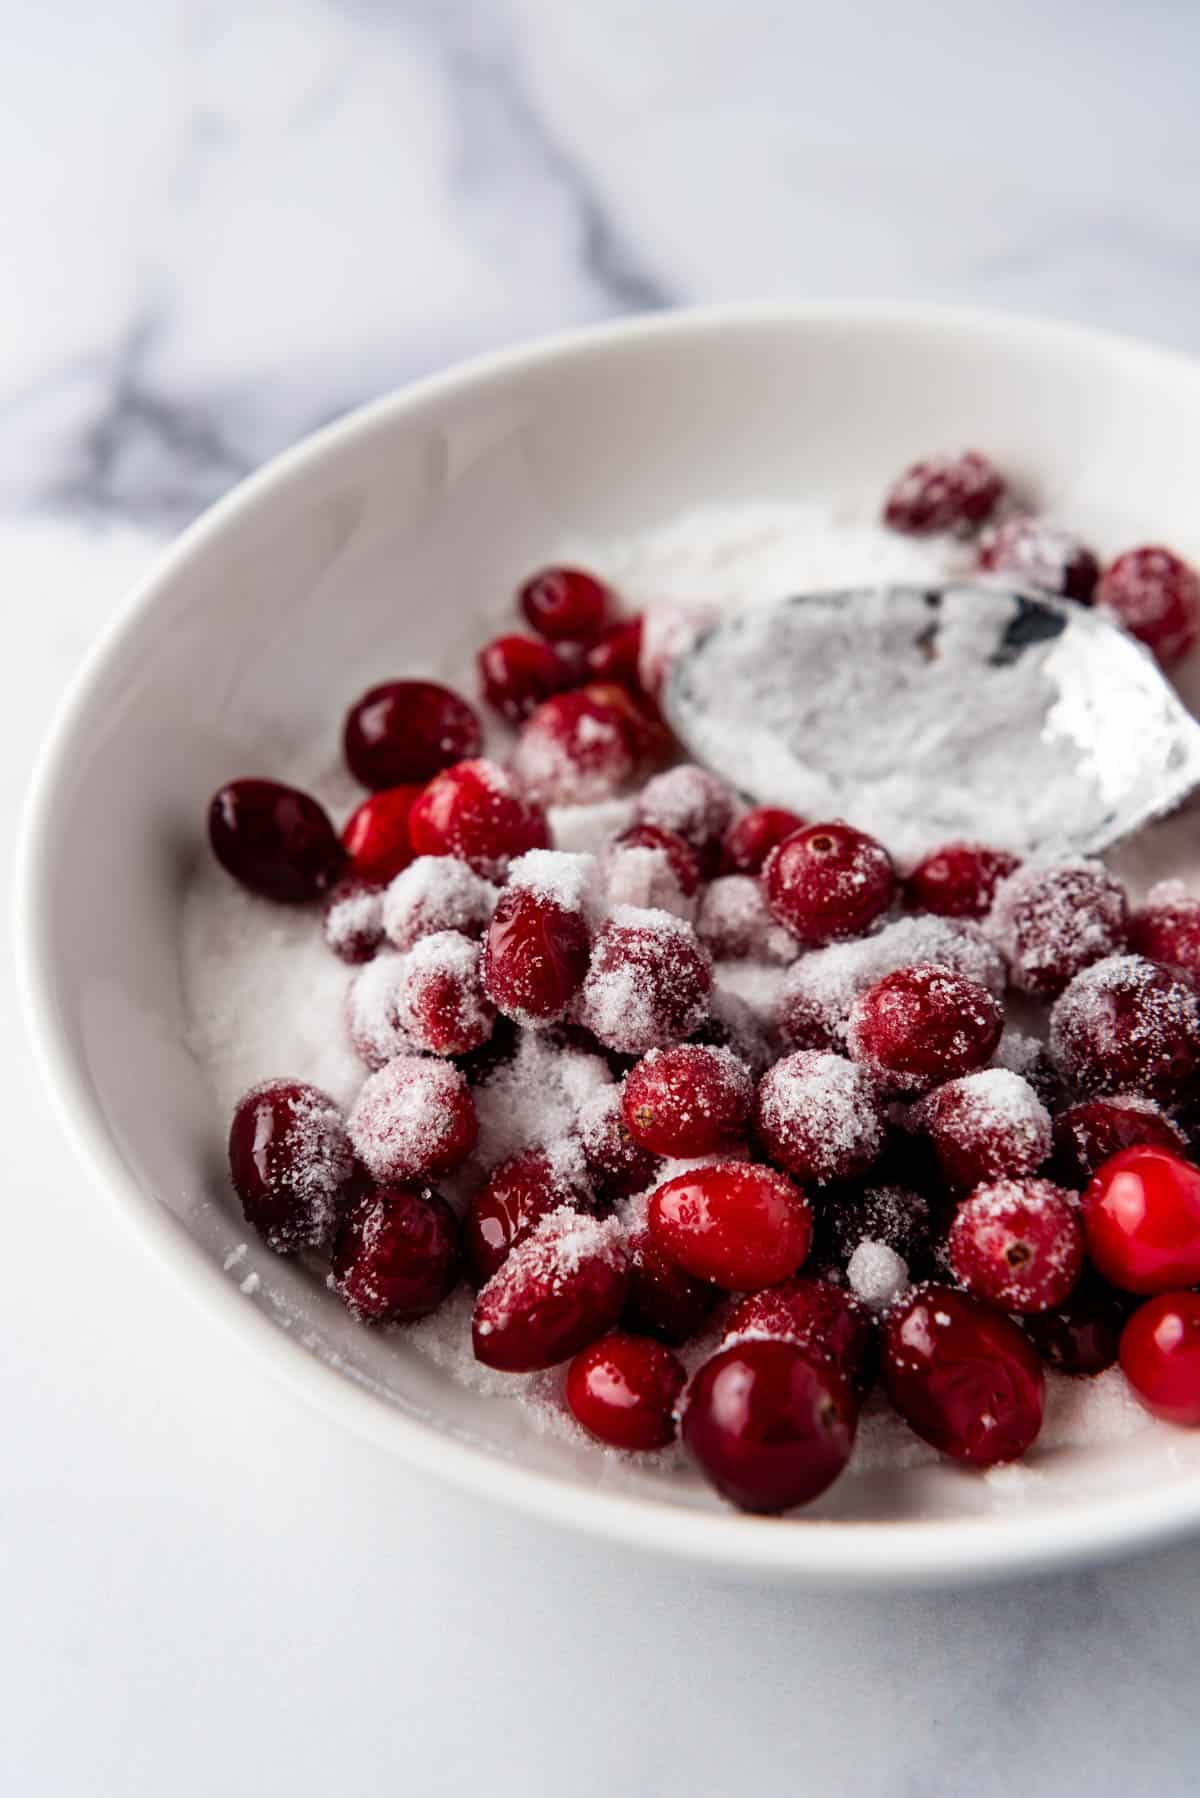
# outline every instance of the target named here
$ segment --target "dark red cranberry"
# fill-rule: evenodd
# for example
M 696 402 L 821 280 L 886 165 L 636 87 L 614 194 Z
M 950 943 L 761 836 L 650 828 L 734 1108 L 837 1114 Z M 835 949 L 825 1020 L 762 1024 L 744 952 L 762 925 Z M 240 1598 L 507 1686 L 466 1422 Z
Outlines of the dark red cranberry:
M 436 776 L 415 803 L 408 821 L 414 853 L 423 856 L 451 856 L 467 863 L 476 873 L 488 878 L 502 877 L 510 861 L 530 850 L 549 847 L 549 829 L 543 810 L 520 791 L 507 772 L 491 761 L 480 759 L 463 761 Z
M 437 683 L 420 680 L 397 680 L 372 687 L 350 708 L 345 721 L 343 741 L 345 759 L 352 774 L 364 787 L 379 790 L 427 782 L 441 769 L 478 755 L 483 740 L 478 720 L 472 708 L 453 691 Z
M 364 1192 L 339 1227 L 332 1250 L 332 1276 L 334 1289 L 360 1320 L 373 1323 L 415 1320 L 434 1312 L 457 1283 L 462 1259 L 458 1221 L 442 1197 L 428 1188 L 381 1186 Z
M 615 838 L 610 850 L 633 849 L 646 849 L 659 851 L 665 856 L 681 893 L 686 898 L 694 897 L 699 887 L 701 874 L 699 860 L 690 845 L 675 832 L 648 823 L 640 823 L 630 827 Z
M 1145 1146 L 1121 1151 L 1099 1169 L 1082 1197 L 1088 1254 L 1100 1273 L 1114 1285 L 1131 1292 L 1149 1294 L 1200 1283 L 1200 1169 L 1167 1149 Z
M 275 1080 L 250 1089 L 239 1102 L 232 1119 L 228 1147 L 231 1178 L 247 1220 L 278 1253 L 322 1246 L 332 1233 L 339 1208 L 354 1172 L 354 1158 L 342 1113 L 332 1099 L 315 1087 L 297 1081 Z
M 1126 629 L 1148 647 L 1161 663 L 1170 664 L 1185 656 L 1200 637 L 1200 574 L 1171 550 L 1160 546 L 1143 546 L 1124 553 L 1103 572 L 1095 592 L 1096 603 L 1110 609 Z
M 685 1044 L 670 1049 L 650 1051 L 626 1077 L 623 1090 L 623 1111 L 626 1124 L 635 1141 L 658 1156 L 700 1157 L 738 1141 L 749 1116 L 753 1095 L 752 1081 L 744 1064 L 728 1050 Z
M 1022 1325 L 1046 1363 L 1062 1373 L 1089 1376 L 1101 1372 L 1116 1363 L 1121 1333 L 1131 1302 L 1086 1265 L 1068 1297 L 1052 1309 L 1022 1317 Z
M 935 1222 L 930 1202 L 922 1192 L 907 1186 L 879 1182 L 868 1187 L 839 1188 L 829 1194 L 819 1211 L 817 1237 L 813 1252 L 814 1261 L 845 1267 L 863 1241 L 879 1243 L 901 1257 L 912 1272 L 918 1273 L 930 1265 L 933 1249 Z
M 359 878 L 385 885 L 408 866 L 414 856 L 409 827 L 410 815 L 423 790 L 416 786 L 401 786 L 374 793 L 354 811 L 343 828 L 342 839 L 352 872 Z
M 1188 1144 L 1182 1132 L 1155 1102 L 1134 1094 L 1084 1101 L 1060 1113 L 1054 1120 L 1053 1135 L 1056 1175 L 1063 1183 L 1081 1190 L 1104 1163 L 1124 1149 L 1145 1145 L 1161 1147 L 1186 1155 Z
M 1084 1239 L 1075 1196 L 1047 1180 L 1002 1179 L 977 1188 L 960 1204 L 949 1233 L 949 1260 L 955 1276 L 972 1295 L 1011 1312 L 1040 1312 L 1062 1304 L 1074 1286 L 1083 1263 Z
M 850 1460 L 857 1424 L 857 1402 L 848 1383 L 832 1364 L 785 1340 L 744 1340 L 722 1349 L 699 1369 L 688 1388 L 682 1419 L 682 1438 L 707 1478 L 725 1498 L 743 1510 L 766 1514 L 784 1511 L 817 1498 L 836 1479 Z
M 1018 858 L 1008 852 L 976 843 L 956 842 L 944 846 L 926 857 L 909 875 L 906 885 L 909 901 L 914 907 L 944 916 L 980 919 L 990 910 L 997 885 L 1019 867 Z
M 436 1055 L 464 1055 L 483 1046 L 492 1034 L 496 1014 L 483 989 L 480 972 L 481 952 L 478 944 L 456 932 L 448 931 L 424 937 L 404 957 L 395 1000 L 397 1024 L 415 1048 Z
M 653 1048 L 665 1048 L 688 1038 L 706 1018 L 712 985 L 712 963 L 687 922 L 660 912 L 640 912 L 631 908 L 619 910 L 597 933 L 582 993 L 580 1020 L 606 1048 L 637 1056 Z
M 520 725 L 543 701 L 573 685 L 572 669 L 553 646 L 543 640 L 518 634 L 508 634 L 494 639 L 479 652 L 477 660 L 483 697 L 509 724 Z
M 988 527 L 979 538 L 977 567 L 988 572 L 1010 576 L 1016 586 L 1076 600 L 1085 604 L 1090 602 L 1101 570 L 1095 554 L 1076 535 L 1032 516 L 1014 516 Z
M 587 1205 L 586 1195 L 544 1148 L 530 1148 L 512 1156 L 493 1168 L 471 1201 L 465 1224 L 465 1238 L 468 1257 L 479 1284 L 485 1283 L 495 1274 L 511 1252 L 551 1212 L 563 1206 L 580 1209 Z
M 877 1327 L 870 1311 L 854 1293 L 829 1281 L 802 1276 L 743 1298 L 732 1310 L 726 1324 L 726 1342 L 745 1336 L 778 1336 L 795 1342 L 813 1356 L 831 1361 L 856 1389 L 865 1391 L 876 1373 L 878 1357 Z
M 473 1319 L 473 1342 L 476 1358 L 486 1365 L 507 1372 L 530 1372 L 565 1361 L 610 1329 L 620 1317 L 629 1275 L 622 1231 L 614 1218 L 603 1222 L 559 1210 L 546 1217 L 510 1254 L 479 1294 Z
M 760 873 L 770 851 L 786 838 L 805 827 L 805 820 L 793 812 L 782 808 L 764 806 L 748 810 L 730 826 L 725 835 L 722 851 L 723 872 L 756 875 Z
M 1023 992 L 1044 997 L 1057 995 L 1081 969 L 1124 948 L 1127 929 L 1127 904 L 1123 888 L 1099 863 L 1078 861 L 1053 866 L 1025 865 L 1000 883 L 984 928 L 1008 961 L 1011 983 Z
M 567 1373 L 565 1393 L 568 1406 L 581 1426 L 606 1445 L 631 1452 L 651 1451 L 667 1446 L 675 1437 L 675 1407 L 686 1380 L 684 1368 L 672 1351 L 656 1340 L 617 1331 L 593 1343 L 576 1355 Z
M 655 776 L 645 784 L 635 803 L 635 821 L 681 836 L 695 854 L 703 874 L 708 878 L 719 870 L 724 837 L 733 820 L 737 804 L 736 795 L 726 782 L 700 766 L 682 763 Z
M 345 856 L 329 818 L 317 801 L 298 790 L 267 779 L 239 779 L 226 784 L 214 795 L 208 811 L 209 842 L 218 861 L 240 883 L 259 896 L 285 903 L 301 903 L 315 899 L 332 887 L 344 867 Z
M 647 1221 L 650 1234 L 662 1250 L 690 1273 L 731 1291 L 750 1291 L 786 1280 L 804 1263 L 812 1238 L 812 1210 L 803 1192 L 785 1176 L 769 1168 L 738 1162 L 725 1162 L 701 1167 L 669 1180 L 651 1196 Z
M 856 1000 L 850 1014 L 848 1042 L 852 1056 L 901 1091 L 920 1091 L 983 1066 L 993 1056 L 1005 1022 L 1002 1007 L 984 987 L 945 969 L 926 964 L 899 969 L 880 980 Z
M 950 531 L 966 536 L 988 520 L 1005 491 L 1004 480 L 989 460 L 979 452 L 969 451 L 954 455 L 935 455 L 912 464 L 899 478 L 886 495 L 883 517 L 888 527 L 908 534 L 923 535 Z
M 581 986 L 589 964 L 590 942 L 587 924 L 581 912 L 569 909 L 531 888 L 517 887 L 502 892 L 486 937 L 483 968 L 484 985 L 491 1000 L 501 1012 L 520 1021 L 547 1022 L 562 1015 Z
M 549 567 L 540 571 L 524 583 L 518 591 L 518 602 L 530 626 L 543 637 L 553 641 L 579 641 L 594 638 L 608 623 L 613 601 L 610 590 L 593 576 L 581 570 L 565 567 Z
M 383 921 L 383 888 L 379 883 L 351 873 L 339 881 L 330 894 L 324 908 L 323 933 L 326 944 L 342 960 L 352 965 L 359 965 L 372 959 L 385 940 Z
M 828 1052 L 800 1050 L 776 1062 L 760 1080 L 755 1101 L 755 1128 L 768 1156 L 797 1179 L 822 1185 L 834 1180 L 847 1180 L 866 1172 L 881 1154 L 885 1135 L 882 1109 L 871 1077 L 845 1057 Z
M 1051 1116 L 1028 1081 L 1004 1068 L 989 1068 L 949 1082 L 929 1094 L 910 1115 L 910 1124 L 928 1135 L 947 1186 L 963 1193 L 987 1181 L 1035 1173 L 1048 1158 L 1052 1143 Z
M 1119 1353 L 1122 1370 L 1140 1402 L 1157 1417 L 1179 1425 L 1200 1425 L 1200 1294 L 1188 1290 L 1162 1293 L 1138 1308 L 1126 1324 L 1121 1337 Z
M 629 1280 L 621 1320 L 623 1327 L 636 1333 L 648 1334 L 677 1347 L 697 1335 L 707 1322 L 719 1297 L 713 1285 L 688 1273 L 659 1246 L 646 1228 L 631 1230 L 628 1238 L 629 1260 Z
M 577 1121 L 589 1178 L 598 1195 L 607 1199 L 616 1199 L 644 1191 L 653 1181 L 658 1158 L 635 1141 L 625 1124 L 619 1087 L 603 1088 L 584 1103 Z
M 1200 900 L 1188 894 L 1179 882 L 1164 882 L 1151 889 L 1146 905 L 1131 915 L 1129 922 L 1129 948 L 1133 952 L 1158 962 L 1183 969 L 1194 976 L 1200 976 Z
M 1134 955 L 1112 956 L 1079 972 L 1058 1000 L 1051 1015 L 1050 1050 L 1059 1073 L 1082 1095 L 1133 1090 L 1165 1102 L 1181 1099 L 1195 1087 L 1200 1071 L 1200 995 L 1190 975 Z
M 1045 1382 L 1036 1349 L 1013 1321 L 962 1292 L 928 1283 L 912 1289 L 893 1306 L 883 1325 L 883 1377 L 891 1402 L 917 1434 L 942 1453 L 979 1469 L 1020 1457 L 1036 1438 L 1042 1424 Z
M 636 693 L 641 694 L 640 662 L 643 632 L 641 615 L 610 625 L 591 640 L 584 649 L 583 660 L 588 679 L 597 682 L 618 684 Z
M 645 754 L 646 721 L 625 689 L 615 685 L 591 685 L 553 696 L 538 707 L 523 724 L 513 756 L 513 769 L 526 791 L 543 804 L 590 804 L 613 797 L 630 784 Z
M 479 1132 L 474 1104 L 463 1074 L 449 1062 L 399 1054 L 370 1076 L 361 1088 L 347 1122 L 350 1141 L 361 1162 L 377 1181 L 405 1183 L 440 1177 L 460 1165 L 474 1146 Z
M 872 838 L 842 822 L 812 825 L 784 839 L 768 856 L 761 875 L 771 914 L 805 947 L 818 947 L 836 940 L 860 935 L 890 906 L 895 888 L 894 869 L 885 848 Z

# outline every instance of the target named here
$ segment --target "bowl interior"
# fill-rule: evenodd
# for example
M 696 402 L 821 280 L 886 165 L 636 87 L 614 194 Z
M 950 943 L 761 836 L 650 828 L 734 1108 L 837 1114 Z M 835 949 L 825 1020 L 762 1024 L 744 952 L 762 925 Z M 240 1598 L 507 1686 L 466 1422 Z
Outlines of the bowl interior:
M 233 773 L 273 772 L 283 744 L 319 763 L 333 760 L 343 703 L 372 678 L 463 660 L 515 580 L 570 536 L 626 535 L 702 505 L 875 493 L 903 461 L 934 445 L 978 444 L 1093 531 L 1104 549 L 1149 535 L 1197 550 L 1194 444 L 1200 434 L 1200 374 L 1175 358 L 1070 332 L 977 318 L 815 312 L 685 320 L 619 330 L 484 365 L 373 408 L 284 459 L 190 532 L 92 663 L 63 723 L 35 794 L 25 897 L 29 986 L 38 1030 L 73 1126 L 130 1207 L 197 1288 L 250 1325 L 254 1341 L 295 1378 L 423 1458 L 501 1494 L 633 1539 L 691 1546 L 719 1563 L 766 1559 L 778 1569 L 845 1574 L 1028 1563 L 1181 1525 L 1200 1512 L 1200 1437 L 1152 1425 L 1134 1437 L 1042 1452 L 1026 1476 L 980 1480 L 941 1466 L 850 1473 L 818 1508 L 823 1524 L 764 1525 L 723 1513 L 696 1483 L 614 1464 L 597 1452 L 534 1430 L 523 1410 L 465 1389 L 397 1338 L 363 1331 L 310 1275 L 249 1243 L 224 1173 L 222 1120 L 184 1039 L 179 950 L 181 898 L 201 852 L 201 823 L 210 790 Z

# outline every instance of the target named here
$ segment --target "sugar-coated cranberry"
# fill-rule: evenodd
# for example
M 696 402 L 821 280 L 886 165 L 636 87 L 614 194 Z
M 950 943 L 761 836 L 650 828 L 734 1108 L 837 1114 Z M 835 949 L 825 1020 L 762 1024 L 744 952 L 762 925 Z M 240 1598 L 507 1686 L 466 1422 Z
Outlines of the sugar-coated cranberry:
M 405 962 L 402 956 L 388 949 L 357 969 L 347 988 L 345 1006 L 347 1032 L 355 1052 L 369 1069 L 376 1070 L 396 1056 L 417 1054 L 418 1048 L 400 1022 L 400 995 L 405 973 Z
M 1099 562 L 1090 548 L 1072 533 L 1033 516 L 1013 516 L 987 527 L 979 538 L 977 566 L 986 572 L 1007 575 L 1019 587 L 1090 603 L 1100 572 Z
M 682 1345 L 699 1333 L 708 1321 L 720 1296 L 708 1281 L 700 1280 L 687 1272 L 661 1249 L 645 1227 L 631 1229 L 628 1236 L 629 1279 L 621 1320 L 623 1327 L 636 1333 L 647 1334 L 674 1346 Z
M 581 997 L 580 1020 L 604 1046 L 626 1054 L 640 1055 L 653 1048 L 666 1048 L 689 1037 L 707 1015 L 712 982 L 712 964 L 688 923 L 666 912 L 619 908 L 597 933 Z
M 617 1331 L 591 1344 L 574 1358 L 567 1373 L 565 1392 L 568 1407 L 582 1427 L 606 1445 L 631 1452 L 652 1451 L 666 1446 L 675 1438 L 675 1407 L 686 1381 L 685 1369 L 671 1350 L 655 1339 Z
M 1104 571 L 1095 590 L 1096 603 L 1113 612 L 1121 624 L 1164 664 L 1174 663 L 1188 653 L 1200 636 L 1200 574 L 1170 549 L 1159 546 L 1143 546 L 1124 553 Z
M 877 1325 L 870 1311 L 853 1292 L 826 1280 L 802 1276 L 742 1298 L 729 1314 L 725 1329 L 726 1343 L 741 1337 L 776 1336 L 793 1341 L 812 1355 L 832 1362 L 858 1390 L 865 1390 L 875 1375 L 878 1357 Z
M 928 1135 L 948 1187 L 963 1193 L 987 1181 L 1033 1173 L 1048 1159 L 1052 1144 L 1051 1116 L 1028 1081 L 1004 1068 L 988 1068 L 946 1083 L 927 1095 L 911 1114 L 910 1123 Z
M 526 791 L 543 804 L 590 804 L 613 797 L 629 786 L 642 761 L 646 740 L 646 721 L 624 688 L 597 684 L 558 694 L 537 707 L 522 726 L 513 757 L 513 769 Z
M 676 832 L 653 824 L 643 822 L 632 825 L 614 839 L 611 849 L 619 851 L 640 849 L 660 852 L 665 858 L 683 897 L 692 898 L 699 888 L 701 875 L 699 858 L 688 842 Z
M 847 1180 L 866 1172 L 880 1154 L 884 1141 L 884 1118 L 873 1080 L 865 1071 L 841 1055 L 814 1050 L 800 1050 L 776 1062 L 760 1080 L 755 1101 L 755 1128 L 769 1158 L 802 1182 L 825 1184 L 834 1180 Z
M 767 905 L 761 882 L 750 875 L 723 875 L 712 880 L 704 890 L 696 916 L 697 935 L 715 960 L 752 961 L 785 966 L 796 959 L 800 947 L 787 930 L 774 919 Z
M 447 1062 L 401 1054 L 366 1079 L 347 1120 L 350 1141 L 360 1160 L 377 1181 L 399 1182 L 417 1181 L 447 1174 L 464 1161 L 476 1142 L 478 1128 L 474 1102 L 461 1071 Z
M 370 1188 L 362 1194 L 339 1226 L 332 1250 L 332 1283 L 336 1292 L 360 1320 L 373 1323 L 407 1321 L 423 1317 L 436 1310 L 456 1284 L 462 1260 L 458 1221 L 442 1197 L 429 1189 L 394 1185 Z
M 468 703 L 446 687 L 430 681 L 398 680 L 375 686 L 359 697 L 346 716 L 343 737 L 344 757 L 351 772 L 362 785 L 377 790 L 427 782 L 441 769 L 479 755 L 482 739 L 478 718 Z
M 874 839 L 840 822 L 812 825 L 785 838 L 767 857 L 762 874 L 767 903 L 774 917 L 805 947 L 818 947 L 838 939 L 859 936 L 890 906 L 895 888 L 895 875 L 888 852 Z
M 1014 1313 L 1039 1312 L 1061 1304 L 1076 1283 L 1083 1262 L 1084 1239 L 1075 1196 L 1045 1179 L 1002 1179 L 977 1187 L 960 1205 L 951 1226 L 948 1245 L 951 1267 L 961 1284 L 976 1297 Z
M 998 1001 L 980 985 L 945 969 L 926 964 L 895 970 L 858 997 L 850 1013 L 847 1038 L 851 1056 L 900 1091 L 921 1091 L 984 1066 L 994 1052 L 1002 1033 L 1004 1013 Z
M 423 937 L 451 930 L 476 939 L 484 933 L 498 898 L 497 888 L 472 870 L 466 862 L 449 855 L 421 855 L 388 885 L 384 898 L 382 912 L 384 930 L 391 943 L 401 950 L 409 949 Z
M 385 940 L 383 917 L 383 887 L 378 883 L 353 874 L 344 877 L 332 890 L 326 902 L 323 917 L 323 936 L 328 947 L 342 960 L 352 965 L 360 965 L 373 957 Z
M 562 1016 L 582 984 L 588 968 L 590 948 L 589 930 L 581 910 L 566 907 L 543 892 L 530 887 L 509 887 L 501 895 L 487 933 L 482 974 L 490 1001 L 504 1014 L 523 1022 L 544 1023 Z
M 681 1426 L 684 1442 L 707 1478 L 724 1497 L 744 1511 L 766 1514 L 781 1512 L 815 1499 L 836 1479 L 850 1460 L 857 1424 L 857 1401 L 848 1383 L 830 1362 L 786 1340 L 743 1340 L 721 1349 L 698 1370 L 687 1391 Z
M 523 794 L 505 770 L 483 758 L 458 763 L 435 777 L 415 804 L 408 820 L 413 850 L 419 856 L 455 856 L 485 878 L 501 878 L 511 860 L 531 850 L 550 846 L 549 828 L 542 808 Z
M 518 591 L 518 603 L 528 623 L 545 639 L 576 642 L 592 638 L 608 624 L 613 602 L 610 590 L 595 577 L 581 570 L 556 566 L 542 569 L 527 580 Z
M 891 1401 L 913 1430 L 940 1452 L 979 1469 L 1020 1457 L 1036 1438 L 1043 1418 L 1045 1382 L 1040 1360 L 1032 1344 L 1012 1320 L 966 1294 L 944 1286 L 926 1284 L 911 1289 L 889 1312 L 883 1326 L 882 1362 L 884 1382 Z
M 542 702 L 573 685 L 573 670 L 552 645 L 541 639 L 514 633 L 501 636 L 486 644 L 477 657 L 481 691 L 486 702 L 509 723 L 519 726 Z
M 735 820 L 726 832 L 722 848 L 722 869 L 725 873 L 755 875 L 760 873 L 770 851 L 787 837 L 805 827 L 805 819 L 785 808 L 763 806 L 748 810 Z
M 1118 955 L 1094 963 L 1076 975 L 1052 1009 L 1050 1027 L 1050 1050 L 1056 1066 L 1065 1080 L 1082 1095 L 1133 1090 L 1166 1102 L 1184 1097 L 1200 1076 L 1200 995 L 1191 976 L 1135 955 Z
M 544 1217 L 563 1206 L 577 1210 L 588 1209 L 588 1198 L 571 1159 L 537 1147 L 518 1152 L 496 1166 L 472 1198 L 465 1222 L 465 1242 L 470 1263 L 480 1285 L 496 1273 L 514 1247 L 524 1240 Z
M 906 884 L 908 899 L 915 906 L 938 915 L 979 920 L 990 910 L 998 883 L 1013 873 L 1019 865 L 1018 858 L 1006 851 L 975 843 L 954 842 L 929 854 L 909 875 Z
M 316 800 L 299 790 L 273 781 L 247 778 L 229 782 L 215 794 L 209 806 L 208 827 L 211 850 L 227 872 L 256 895 L 284 903 L 303 903 L 317 898 L 333 886 L 345 866 L 345 854 L 326 812 Z
M 456 932 L 448 931 L 422 938 L 405 954 L 397 982 L 396 1007 L 398 1025 L 417 1048 L 436 1055 L 462 1055 L 482 1046 L 491 1036 L 496 1012 L 484 992 L 480 970 L 481 954 L 479 944 Z
M 1156 1416 L 1177 1425 L 1200 1425 L 1200 1294 L 1189 1291 L 1170 1291 L 1156 1295 L 1132 1314 L 1122 1332 L 1119 1349 L 1120 1366 L 1139 1401 Z
M 583 653 L 583 663 L 589 680 L 604 683 L 615 683 L 636 692 L 641 690 L 640 664 L 643 634 L 643 621 L 640 615 L 608 626 L 586 644 Z
M 332 1099 L 311 1084 L 277 1079 L 252 1088 L 239 1102 L 232 1119 L 228 1147 L 231 1178 L 246 1218 L 272 1248 L 281 1253 L 321 1246 L 332 1233 L 338 1208 L 354 1172 L 354 1158 L 342 1113 Z
M 720 864 L 723 840 L 736 811 L 736 796 L 728 784 L 707 770 L 693 764 L 680 764 L 648 780 L 635 801 L 635 821 L 674 833 L 690 846 L 705 876 L 715 874 Z
M 634 826 L 610 842 L 600 856 L 598 878 L 604 911 L 610 912 L 622 907 L 667 911 L 690 921 L 694 916 L 701 874 L 694 854 L 682 839 L 650 826 Z
M 351 870 L 362 879 L 387 884 L 413 860 L 409 821 L 413 806 L 424 790 L 416 786 L 401 786 L 375 792 L 354 811 L 343 827 L 342 838 Z
M 1181 1130 L 1154 1101 L 1139 1095 L 1125 1094 L 1082 1102 L 1059 1113 L 1052 1124 L 1056 1177 L 1080 1191 L 1105 1162 L 1124 1149 L 1145 1145 L 1162 1147 L 1179 1154 L 1186 1154 L 1188 1144 Z
M 1129 949 L 1154 961 L 1181 968 L 1195 976 L 1200 976 L 1200 900 L 1189 894 L 1180 881 L 1161 882 L 1151 889 L 1144 906 L 1132 914 L 1129 921 Z
M 1200 1169 L 1171 1151 L 1151 1145 L 1123 1150 L 1101 1166 L 1085 1191 L 1082 1202 L 1088 1254 L 1100 1274 L 1124 1291 L 1147 1294 L 1200 1283 Z
M 1117 1291 L 1086 1264 L 1070 1295 L 1054 1308 L 1022 1317 L 1023 1327 L 1048 1365 L 1066 1374 L 1091 1376 L 1115 1364 L 1122 1329 L 1130 1309 L 1131 1299 Z
M 836 1190 L 819 1209 L 813 1255 L 815 1262 L 845 1268 L 863 1242 L 882 1244 L 901 1258 L 912 1272 L 920 1272 L 930 1265 L 934 1238 L 934 1218 L 929 1200 L 912 1186 L 881 1183 Z
M 599 1221 L 562 1208 L 543 1219 L 511 1253 L 478 1295 L 473 1322 L 473 1347 L 478 1361 L 505 1372 L 528 1372 L 552 1366 L 571 1357 L 618 1322 L 629 1276 L 622 1230 L 615 1219 Z
M 806 1258 L 812 1238 L 812 1210 L 802 1190 L 783 1174 L 762 1166 L 728 1161 L 704 1166 L 671 1179 L 654 1191 L 646 1220 L 653 1240 L 688 1272 L 731 1291 L 749 1291 L 778 1283 L 794 1274 Z
M 576 1120 L 589 1178 L 598 1195 L 607 1199 L 617 1199 L 645 1190 L 653 1181 L 658 1158 L 634 1140 L 625 1123 L 620 1088 L 613 1086 L 602 1088 L 585 1101 Z
M 688 1158 L 711 1154 L 739 1138 L 748 1119 L 753 1097 L 753 1086 L 746 1065 L 729 1050 L 689 1044 L 650 1052 L 625 1076 L 622 1101 L 625 1124 L 636 1142 L 658 1156 Z
M 974 450 L 957 454 L 930 456 L 911 465 L 892 486 L 886 495 L 883 517 L 888 527 L 908 534 L 923 535 L 950 531 L 966 536 L 988 520 L 1006 490 L 1003 478 L 987 458 Z
M 1127 930 L 1127 904 L 1123 888 L 1098 862 L 1076 861 L 1052 866 L 1024 865 L 1000 883 L 985 924 L 986 932 L 1005 956 L 1014 987 L 1036 996 L 1056 996 L 1081 969 L 1124 948 Z

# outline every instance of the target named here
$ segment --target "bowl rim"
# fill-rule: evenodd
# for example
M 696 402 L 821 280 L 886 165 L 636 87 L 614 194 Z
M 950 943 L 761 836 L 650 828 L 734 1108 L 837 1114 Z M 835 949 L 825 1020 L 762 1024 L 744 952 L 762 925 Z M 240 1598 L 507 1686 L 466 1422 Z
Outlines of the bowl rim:
M 1176 1481 L 1157 1492 L 1114 1495 L 1031 1518 L 1018 1507 L 1006 1515 L 882 1522 L 756 1518 L 731 1511 L 695 1510 L 653 1497 L 600 1491 L 460 1440 L 391 1404 L 300 1346 L 224 1277 L 178 1220 L 136 1183 L 91 1092 L 55 1007 L 53 957 L 41 899 L 53 880 L 53 823 L 60 771 L 71 764 L 74 736 L 89 694 L 177 574 L 236 521 L 342 447 L 462 390 L 609 349 L 739 330 L 885 329 L 903 334 L 941 334 L 1117 359 L 1160 375 L 1200 382 L 1200 358 L 1107 331 L 989 309 L 914 303 L 814 301 L 723 305 L 641 315 L 548 336 L 476 357 L 384 395 L 310 434 L 235 486 L 157 554 L 88 650 L 62 696 L 27 789 L 17 844 L 13 918 L 18 984 L 26 1025 L 59 1121 L 78 1158 L 149 1252 L 170 1269 L 196 1303 L 291 1389 L 418 1469 L 475 1496 L 603 1542 L 713 1573 L 850 1589 L 951 1585 L 1076 1567 L 1171 1542 L 1200 1528 L 1200 1478 Z

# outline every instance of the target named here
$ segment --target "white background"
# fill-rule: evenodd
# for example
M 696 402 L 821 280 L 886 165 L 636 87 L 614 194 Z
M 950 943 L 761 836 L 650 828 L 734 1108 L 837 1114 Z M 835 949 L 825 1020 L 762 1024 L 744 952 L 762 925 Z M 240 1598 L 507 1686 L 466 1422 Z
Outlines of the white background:
M 966 299 L 1106 322 L 1198 349 L 1200 13 L 1185 0 L 808 5 L 807 0 L 532 0 L 229 4 L 9 0 L 0 59 L 0 670 L 0 798 L 9 845 L 32 755 L 61 687 L 116 599 L 163 539 L 242 472 L 310 426 L 414 373 L 545 328 L 683 300 L 794 294 Z M 7 1218 L 0 1387 L 5 1451 L 0 1493 L 0 1793 L 54 1795 L 570 1793 L 575 1798 L 752 1794 L 1184 1794 L 1197 1788 L 1196 1660 L 1200 1547 L 1076 1578 L 976 1593 L 869 1599 L 734 1589 L 580 1546 L 427 1485 L 271 1386 L 146 1260 L 67 1156 L 29 1066 L 8 972 L 0 1004 Z

